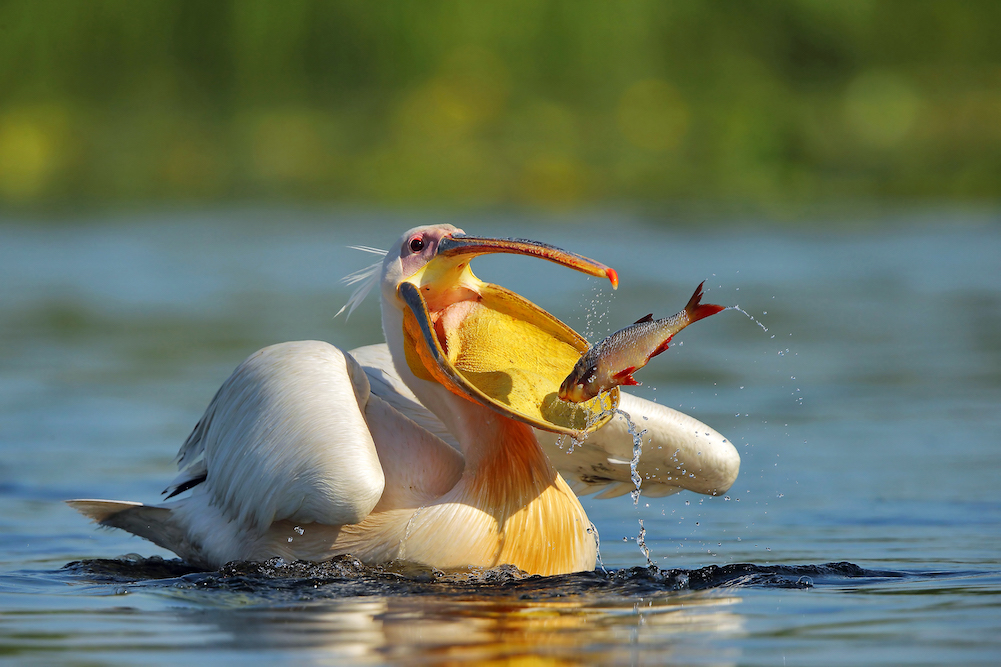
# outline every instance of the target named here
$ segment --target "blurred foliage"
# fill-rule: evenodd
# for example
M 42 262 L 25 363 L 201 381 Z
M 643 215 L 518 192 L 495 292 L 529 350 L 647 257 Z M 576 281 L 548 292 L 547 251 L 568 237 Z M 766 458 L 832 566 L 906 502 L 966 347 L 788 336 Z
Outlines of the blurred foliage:
M 1001 186 L 1001 2 L 896 0 L 623 1 L 559 0 L 367 2 L 152 0 L 2 0 L 0 4 L 0 204 L 8 208 L 135 202 L 295 199 L 415 206 L 535 205 L 560 207 L 607 202 L 723 201 L 765 205 L 876 198 L 997 200 Z

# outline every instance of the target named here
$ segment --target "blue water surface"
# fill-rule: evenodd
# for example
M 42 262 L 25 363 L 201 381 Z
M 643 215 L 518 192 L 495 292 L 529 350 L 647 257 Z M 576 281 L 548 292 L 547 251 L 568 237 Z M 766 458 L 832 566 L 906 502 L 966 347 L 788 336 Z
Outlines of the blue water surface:
M 172 664 L 187 658 L 204 663 L 435 664 L 518 660 L 574 664 L 999 664 L 1001 654 L 1001 215 L 950 211 L 907 213 L 861 225 L 849 220 L 784 227 L 738 221 L 693 231 L 607 214 L 535 219 L 504 216 L 417 218 L 399 214 L 250 209 L 51 221 L 0 221 L 0 656 L 25 664 Z M 262 346 L 285 340 L 320 339 L 347 348 L 382 340 L 375 295 L 348 319 L 333 317 L 350 292 L 338 279 L 374 260 L 348 245 L 388 246 L 410 226 L 441 220 L 462 226 L 468 233 L 537 238 L 594 258 L 618 269 L 620 289 L 538 260 L 503 255 L 476 259 L 477 275 L 523 294 L 594 340 L 652 311 L 660 317 L 677 311 L 702 279 L 711 302 L 741 306 L 684 331 L 670 350 L 642 370 L 635 393 L 690 413 L 728 436 L 742 454 L 741 476 L 725 496 L 583 500 L 600 533 L 603 568 L 589 576 L 525 581 L 505 571 L 465 582 L 439 581 L 433 572 L 369 570 L 346 562 L 336 570 L 243 570 L 201 574 L 143 558 L 174 555 L 121 532 L 97 529 L 61 502 L 66 498 L 99 497 L 155 502 L 174 474 L 173 456 L 220 384 L 243 358 Z M 641 519 L 654 569 L 637 546 Z M 123 571 L 92 559 L 120 559 Z

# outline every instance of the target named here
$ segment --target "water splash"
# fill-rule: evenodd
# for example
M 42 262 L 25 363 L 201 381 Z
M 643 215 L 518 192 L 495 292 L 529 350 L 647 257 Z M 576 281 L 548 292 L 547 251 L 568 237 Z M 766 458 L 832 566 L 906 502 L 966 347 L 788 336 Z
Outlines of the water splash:
M 617 408 L 609 412 L 622 416 L 627 424 L 627 431 L 633 440 L 632 457 L 630 463 L 630 478 L 635 487 L 630 493 L 634 506 L 638 508 L 638 502 L 641 494 L 642 482 L 642 477 L 639 473 L 638 468 L 642 452 L 643 444 L 642 437 L 647 433 L 646 429 L 638 430 L 630 415 L 623 410 Z M 639 522 L 640 530 L 636 539 L 637 545 L 647 561 L 647 566 L 655 567 L 645 542 L 646 529 L 641 518 Z
M 399 559 L 406 559 L 406 546 L 416 521 L 421 513 L 427 508 L 422 505 L 412 514 L 407 524 L 404 537 L 400 545 Z
M 572 454 L 576 447 L 583 445 L 587 438 L 592 427 L 601 419 L 613 413 L 607 410 L 603 411 L 585 411 L 584 416 L 584 426 L 583 430 L 573 432 L 569 434 L 562 434 L 556 439 L 556 444 L 561 450 L 565 450 L 567 454 Z M 575 418 L 580 410 L 584 409 L 581 404 L 571 403 L 571 416 Z M 565 447 L 569 438 L 569 448 Z
M 569 438 L 569 448 L 566 450 L 568 454 L 572 454 L 575 448 L 583 445 L 587 437 L 587 431 L 583 431 L 581 432 L 575 432 L 574 434 L 567 436 L 561 436 L 560 440 L 561 444 L 566 438 Z M 562 449 L 562 444 L 559 445 Z
M 606 317 L 608 313 L 609 302 L 615 297 L 615 292 L 608 293 L 605 289 L 606 283 L 599 282 L 592 285 L 591 298 L 584 305 L 584 317 L 583 334 L 584 338 L 589 340 L 600 337 L 596 330 L 603 327 L 607 329 Z
M 620 415 L 626 420 L 627 426 L 627 431 L 633 440 L 632 457 L 630 463 L 630 476 L 635 488 L 630 493 L 634 506 L 638 506 L 638 501 L 641 494 L 642 478 L 638 471 L 638 467 L 642 451 L 642 436 L 647 433 L 647 429 L 638 430 L 630 415 L 621 409 L 616 408 L 613 412 Z
M 595 416 L 595 421 L 610 415 L 621 415 L 627 423 L 627 431 L 633 440 L 632 457 L 630 463 L 630 478 L 634 485 L 635 489 L 629 493 L 636 507 L 641 493 L 642 478 L 638 471 L 638 467 L 643 445 L 642 436 L 647 433 L 647 429 L 639 430 L 628 413 L 619 408 L 605 410 Z M 583 441 L 572 440 L 576 445 Z
M 636 540 L 638 547 L 645 558 L 648 565 L 646 566 L 655 568 L 656 566 L 651 557 L 649 549 L 646 544 L 645 541 L 646 530 L 642 519 L 638 519 L 640 529 Z
M 145 588 L 167 588 L 175 593 L 189 588 L 204 596 L 210 590 L 235 591 L 272 604 L 363 596 L 401 597 L 418 595 L 466 600 L 507 599 L 556 599 L 564 604 L 570 596 L 584 596 L 587 601 L 643 598 L 685 590 L 760 588 L 805 589 L 817 587 L 886 583 L 893 580 L 904 582 L 936 576 L 925 572 L 868 570 L 847 562 L 812 565 L 765 565 L 743 564 L 713 565 L 693 570 L 676 569 L 664 570 L 652 566 L 584 572 L 544 577 L 530 576 L 514 567 L 440 569 L 400 560 L 380 565 L 366 565 L 353 556 L 336 556 L 319 564 L 275 558 L 260 562 L 234 562 L 212 572 L 155 556 L 150 558 L 73 561 L 60 571 L 75 580 L 112 587 Z
M 749 313 L 741 308 L 739 305 L 733 305 L 726 308 L 728 310 L 735 310 L 741 313 L 747 317 L 753 322 L 759 326 L 764 332 L 768 332 L 769 330 L 764 324 Z
M 600 537 L 596 526 L 592 522 L 587 532 L 592 535 L 595 542 L 596 552 L 596 561 L 602 572 L 608 575 L 608 572 L 603 563 L 600 551 Z

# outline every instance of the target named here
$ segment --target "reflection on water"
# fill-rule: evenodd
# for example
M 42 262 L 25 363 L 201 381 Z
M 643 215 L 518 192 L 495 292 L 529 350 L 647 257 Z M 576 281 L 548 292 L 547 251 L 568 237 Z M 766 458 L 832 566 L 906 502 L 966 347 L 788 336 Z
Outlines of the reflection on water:
M 551 577 L 529 576 L 511 567 L 447 572 L 404 562 L 371 568 L 348 556 L 325 563 L 287 563 L 278 558 L 264 563 L 233 563 L 215 572 L 201 572 L 177 562 L 157 559 L 95 560 L 70 563 L 62 575 L 75 584 L 91 583 L 123 595 L 138 592 L 166 597 L 174 604 L 194 608 L 178 617 L 178 621 L 203 626 L 190 637 L 196 644 L 211 635 L 217 646 L 310 649 L 325 658 L 378 659 L 422 654 L 437 660 L 506 659 L 528 654 L 558 658 L 581 657 L 604 665 L 639 659 L 692 658 L 708 639 L 739 635 L 746 630 L 739 608 L 742 592 L 757 589 L 799 589 L 845 582 L 869 583 L 905 575 L 867 570 L 846 563 L 807 567 L 734 565 L 685 571 L 633 568 L 610 573 L 591 572 Z
M 366 566 L 348 555 L 318 564 L 275 559 L 262 563 L 232 563 L 215 572 L 199 571 L 174 560 L 133 558 L 71 562 L 59 576 L 77 586 L 97 587 L 128 601 L 131 593 L 163 598 L 175 609 L 171 623 L 199 627 L 184 640 L 194 646 L 211 638 L 215 648 L 275 650 L 289 647 L 322 661 L 340 659 L 377 662 L 384 659 L 503 660 L 528 655 L 558 659 L 582 659 L 598 664 L 677 660 L 703 662 L 710 653 L 713 665 L 738 659 L 739 651 L 719 647 L 719 641 L 744 635 L 748 630 L 740 608 L 745 595 L 764 590 L 795 590 L 840 586 L 865 587 L 892 580 L 915 578 L 907 573 L 867 570 L 846 562 L 815 566 L 762 566 L 738 564 L 689 570 L 648 567 L 547 577 L 531 576 L 509 567 L 447 571 L 406 563 Z M 142 642 L 143 627 L 131 628 L 128 641 Z M 110 610 L 112 617 L 131 616 L 135 609 Z M 55 640 L 72 644 L 79 639 L 71 633 Z
M 735 597 L 691 595 L 676 600 L 640 602 L 621 608 L 592 607 L 575 603 L 542 602 L 514 605 L 492 601 L 456 604 L 439 601 L 415 601 L 397 598 L 339 604 L 333 610 L 325 605 L 295 613 L 287 620 L 300 626 L 289 628 L 274 624 L 274 613 L 264 613 L 259 625 L 266 630 L 261 646 L 300 646 L 312 638 L 315 647 L 331 654 L 375 658 L 384 656 L 413 658 L 420 654 L 440 660 L 501 660 L 522 657 L 578 659 L 584 656 L 596 664 L 614 664 L 641 658 L 658 662 L 704 648 L 699 646 L 705 635 L 722 636 L 733 635 L 741 630 L 741 617 L 728 609 L 739 600 Z M 234 642 L 256 631 L 252 620 L 247 626 L 233 629 Z M 247 617 L 240 615 L 227 618 L 242 626 Z M 225 621 L 219 624 L 220 631 L 229 629 Z
M 73 562 L 54 575 L 90 596 L 107 595 L 122 601 L 76 631 L 66 626 L 43 640 L 46 653 L 63 644 L 68 650 L 85 638 L 104 651 L 123 647 L 164 648 L 163 622 L 172 628 L 171 641 L 192 649 L 209 645 L 217 652 L 294 651 L 298 662 L 402 662 L 503 661 L 531 656 L 534 660 L 596 664 L 656 663 L 737 664 L 746 656 L 736 643 L 752 636 L 769 643 L 772 631 L 761 624 L 762 596 L 769 591 L 787 591 L 800 599 L 769 596 L 764 603 L 809 608 L 809 593 L 839 592 L 895 599 L 901 594 L 951 596 L 977 574 L 867 570 L 847 562 L 810 566 L 764 566 L 738 564 L 689 570 L 637 567 L 606 573 L 592 572 L 550 577 L 529 576 L 511 567 L 446 572 L 407 562 L 368 567 L 347 555 L 322 564 L 298 562 L 232 563 L 217 571 L 203 572 L 174 561 L 136 557 Z M 793 635 L 800 641 L 846 632 L 845 623 L 806 615 Z M 136 597 L 164 602 L 152 615 L 129 604 Z M 870 633 L 871 619 L 856 617 L 850 634 L 861 638 Z M 996 596 L 1001 588 L 998 577 L 986 579 L 982 592 Z M 21 650 L 43 649 L 39 639 L 22 638 L 16 642 Z

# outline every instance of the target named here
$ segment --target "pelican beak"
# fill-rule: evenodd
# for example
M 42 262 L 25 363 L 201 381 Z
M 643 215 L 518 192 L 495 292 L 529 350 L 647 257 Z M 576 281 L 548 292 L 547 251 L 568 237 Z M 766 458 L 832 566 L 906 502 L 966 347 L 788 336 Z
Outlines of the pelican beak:
M 470 258 L 480 255 L 505 253 L 526 255 L 536 257 L 557 263 L 592 276 L 609 278 L 613 289 L 617 289 L 618 281 L 617 272 L 612 268 L 580 255 L 566 251 L 554 246 L 531 240 L 477 237 L 455 234 L 443 238 L 439 243 L 436 258 L 455 258 L 466 257 Z
M 457 235 L 441 238 L 435 256 L 421 269 L 398 286 L 398 294 L 404 305 L 404 336 L 408 367 L 420 378 L 437 382 L 456 394 L 489 407 L 509 417 L 549 431 L 574 434 L 588 433 L 607 422 L 618 403 L 618 388 L 582 404 L 570 404 L 557 399 L 558 387 L 588 347 L 587 341 L 554 316 L 514 292 L 474 277 L 468 262 L 476 256 L 493 253 L 512 253 L 542 258 L 590 275 L 608 278 L 617 287 L 617 272 L 603 264 L 549 245 L 521 239 L 497 239 Z

